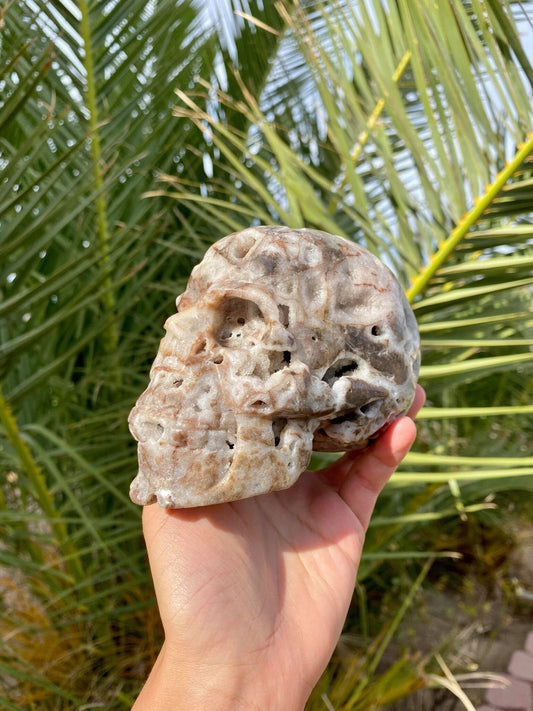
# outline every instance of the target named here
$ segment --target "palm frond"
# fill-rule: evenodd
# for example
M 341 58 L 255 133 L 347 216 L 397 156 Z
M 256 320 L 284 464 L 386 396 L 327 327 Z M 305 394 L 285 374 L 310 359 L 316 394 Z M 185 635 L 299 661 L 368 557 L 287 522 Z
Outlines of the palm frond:
M 306 84 L 296 81 L 290 111 L 276 113 L 240 79 L 242 98 L 237 105 L 231 95 L 201 84 L 195 94 L 181 91 L 175 115 L 194 124 L 208 139 L 204 150 L 212 156 L 213 176 L 203 191 L 176 175 L 164 176 L 179 205 L 200 204 L 218 224 L 243 227 L 251 222 L 279 222 L 296 227 L 314 226 L 362 242 L 389 263 L 407 288 L 420 325 L 423 353 L 421 380 L 428 392 L 430 406 L 424 416 L 417 456 L 427 456 L 425 470 L 413 473 L 406 462 L 382 502 L 384 516 L 401 488 L 407 503 L 409 486 L 421 491 L 403 509 L 406 517 L 426 513 L 428 504 L 449 510 L 456 502 L 447 484 L 457 474 L 466 506 L 482 506 L 476 486 L 485 475 L 495 490 L 515 486 L 528 491 L 530 467 L 513 457 L 528 441 L 523 426 L 531 391 L 533 321 L 531 317 L 533 205 L 531 187 L 533 142 L 532 71 L 516 27 L 512 4 L 446 3 L 436 8 L 424 2 L 383 3 L 370 1 L 357 5 L 331 2 L 313 12 L 302 3 L 276 5 L 287 22 L 289 40 L 282 61 L 304 68 Z M 214 91 L 220 104 L 234 112 L 240 110 L 252 127 L 247 133 L 237 130 L 202 109 L 201 96 Z M 388 545 L 399 546 L 398 528 L 369 535 L 362 579 L 376 567 L 370 556 L 387 554 Z M 507 440 L 493 440 L 498 416 L 505 416 Z M 469 465 L 457 466 L 456 456 L 466 457 Z M 402 526 L 401 539 L 408 536 L 409 526 Z M 521 429 L 512 424 L 521 416 Z
M 3 644 L 0 674 L 8 680 L 1 703 L 48 709 L 105 701 L 106 708 L 128 708 L 157 651 L 160 634 L 141 536 L 140 512 L 126 496 L 137 458 L 125 425 L 128 412 L 143 385 L 167 313 L 193 265 L 213 237 L 201 216 L 165 198 L 143 199 L 143 194 L 155 186 L 157 171 L 203 173 L 202 159 L 187 128 L 179 127 L 171 111 L 175 88 L 190 88 L 194 77 L 213 78 L 214 63 L 223 68 L 224 54 L 216 26 L 207 26 L 202 9 L 190 0 L 118 3 L 23 2 L 4 7 L 0 39 L 2 96 L 0 156 L 0 380 L 3 388 L 0 403 L 1 465 L 7 475 L 0 489 L 1 564 L 4 571 L 0 585 L 8 605 L 0 617 Z M 261 42 L 265 74 L 278 39 Z M 255 62 L 253 79 L 262 82 Z M 238 40 L 237 55 L 246 49 Z
M 531 493 L 532 289 L 533 204 L 531 147 L 533 72 L 516 21 L 533 3 L 400 1 L 255 3 L 227 0 L 224 29 L 210 14 L 215 6 L 184 0 L 133 0 L 127 3 L 22 0 L 1 10 L 0 217 L 0 377 L 1 465 L 8 475 L 0 489 L 1 566 L 9 572 L 0 582 L 9 607 L 0 618 L 4 646 L 0 671 L 9 682 L 1 701 L 8 709 L 29 705 L 49 710 L 104 702 L 109 710 L 128 708 L 158 649 L 159 629 L 140 531 L 139 513 L 125 494 L 136 465 L 133 444 L 125 428 L 126 414 L 142 388 L 166 318 L 192 267 L 214 239 L 251 224 L 281 222 L 297 227 L 309 225 L 361 241 L 392 267 L 410 294 L 420 327 L 424 355 L 422 377 L 429 396 L 416 449 L 388 487 L 369 535 L 359 577 L 363 586 L 381 565 L 455 554 L 412 536 L 433 521 L 450 522 L 493 515 L 498 493 L 516 489 Z M 401 660 L 378 688 L 393 698 L 424 682 L 409 660 Z M 374 701 L 371 684 L 360 695 L 367 707 Z

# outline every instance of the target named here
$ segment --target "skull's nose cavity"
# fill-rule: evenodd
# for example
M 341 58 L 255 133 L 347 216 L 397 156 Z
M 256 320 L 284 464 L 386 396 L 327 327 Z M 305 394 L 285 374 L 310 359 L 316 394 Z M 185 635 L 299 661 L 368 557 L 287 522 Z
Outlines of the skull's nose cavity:
M 162 437 L 165 430 L 164 426 L 160 423 L 147 421 L 142 421 L 144 422 L 137 423 L 135 427 L 135 433 L 138 440 L 142 442 L 151 441 L 159 441 Z
M 275 418 L 272 422 L 272 428 L 274 440 L 274 446 L 278 447 L 281 441 L 281 435 L 288 422 L 287 418 Z

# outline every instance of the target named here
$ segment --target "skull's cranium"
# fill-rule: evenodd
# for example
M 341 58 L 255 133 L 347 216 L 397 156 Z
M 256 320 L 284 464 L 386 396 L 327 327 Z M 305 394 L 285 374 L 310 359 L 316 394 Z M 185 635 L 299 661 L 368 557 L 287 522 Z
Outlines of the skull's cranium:
M 139 443 L 139 472 L 131 486 L 131 500 L 142 505 L 155 501 L 167 508 L 189 507 L 235 500 L 291 486 L 307 466 L 312 451 L 340 451 L 365 447 L 369 439 L 406 411 L 412 402 L 419 365 L 419 339 L 415 318 L 396 279 L 384 265 L 368 251 L 340 237 L 308 229 L 297 230 L 281 227 L 254 227 L 228 236 L 213 245 L 193 271 L 185 292 L 177 301 L 179 311 L 165 322 L 166 332 L 151 370 L 150 384 L 129 415 L 130 429 Z

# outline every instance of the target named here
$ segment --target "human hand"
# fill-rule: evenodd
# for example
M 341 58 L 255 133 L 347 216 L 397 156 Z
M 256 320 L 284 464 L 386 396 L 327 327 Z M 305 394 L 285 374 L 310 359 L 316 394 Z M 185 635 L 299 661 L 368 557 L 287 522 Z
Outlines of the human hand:
M 209 709 L 215 711 L 284 711 L 301 710 L 331 656 L 340 635 L 353 593 L 364 537 L 378 495 L 415 440 L 416 429 L 412 419 L 424 403 L 424 390 L 419 386 L 409 415 L 394 422 L 372 446 L 361 452 L 350 452 L 324 470 L 304 473 L 291 488 L 240 501 L 192 509 L 164 510 L 156 504 L 144 508 L 143 528 L 166 641 L 151 674 L 134 707 L 134 711 L 152 711 Z

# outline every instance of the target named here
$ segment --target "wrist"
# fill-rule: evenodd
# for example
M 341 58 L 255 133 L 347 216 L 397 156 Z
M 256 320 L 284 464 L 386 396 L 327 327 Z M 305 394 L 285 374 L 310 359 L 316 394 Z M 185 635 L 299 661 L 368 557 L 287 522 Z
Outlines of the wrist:
M 209 666 L 184 660 L 181 654 L 175 654 L 166 642 L 160 652 L 151 673 L 131 711 L 204 711 L 208 709 L 212 711 L 302 711 L 308 694 L 292 699 L 296 692 L 292 682 L 287 689 L 288 682 L 282 680 L 270 669 L 266 675 L 264 670 L 245 665 L 240 667 L 230 666 Z

